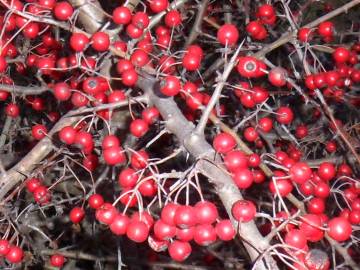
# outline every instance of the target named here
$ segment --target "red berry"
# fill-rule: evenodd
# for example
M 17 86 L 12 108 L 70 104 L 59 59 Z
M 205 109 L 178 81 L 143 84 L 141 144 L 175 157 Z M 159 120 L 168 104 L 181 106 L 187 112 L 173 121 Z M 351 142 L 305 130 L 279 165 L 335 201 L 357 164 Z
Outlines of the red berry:
M 106 51 L 109 49 L 110 43 L 109 35 L 103 32 L 97 32 L 95 33 L 94 33 L 91 39 L 92 43 L 92 45 L 91 45 L 95 50 L 101 52 Z
M 215 222 L 218 217 L 218 212 L 216 206 L 212 203 L 208 201 L 201 201 L 197 203 L 196 203 L 194 207 L 196 214 L 196 218 L 198 223 L 201 224 L 211 224 Z
M 226 167 L 230 172 L 234 172 L 239 169 L 247 168 L 248 166 L 248 159 L 247 157 L 242 151 L 238 150 L 234 150 L 232 151 L 227 153 L 224 158 L 224 162 Z
M 185 205 L 181 205 L 177 207 L 174 218 L 174 221 L 177 226 L 181 228 L 188 228 L 194 226 L 197 222 L 196 217 L 196 213 L 193 207 L 191 206 Z
M 254 178 L 252 172 L 247 168 L 239 168 L 234 172 L 233 179 L 235 183 L 240 189 L 244 189 L 248 188 L 253 184 Z
M 6 255 L 6 258 L 9 262 L 14 264 L 19 263 L 22 261 L 24 254 L 23 250 L 20 247 L 16 246 L 10 246 L 9 251 Z
M 8 240 L 4 239 L 0 239 L 0 256 L 5 256 L 9 253 L 10 249 L 10 244 Z
M 286 74 L 287 74 L 286 70 L 280 67 L 276 67 L 272 69 L 271 69 L 269 73 L 268 74 L 268 79 L 271 84 L 277 87 L 281 87 L 286 85 Z
M 118 212 L 114 206 L 112 204 L 108 203 L 103 203 L 100 207 L 96 209 L 95 218 L 100 222 L 109 225 L 113 222 L 118 213 Z
M 140 169 L 144 169 L 146 166 L 147 168 L 149 156 L 145 150 L 139 150 L 138 152 L 132 153 L 130 162 L 132 167 L 137 170 Z
M 60 268 L 64 265 L 65 261 L 65 257 L 63 255 L 59 254 L 55 254 L 50 257 L 50 262 L 51 266 L 55 267 Z
M 160 90 L 164 95 L 169 96 L 174 96 L 178 94 L 180 92 L 181 86 L 180 80 L 177 77 L 173 76 L 167 76 L 163 82 L 162 80 L 162 86 Z
M 221 133 L 217 135 L 216 135 L 213 141 L 213 146 L 216 151 L 223 154 L 228 152 L 232 150 L 236 146 L 236 142 L 235 140 L 230 134 L 226 133 Z
M 332 55 L 334 60 L 337 62 L 335 63 L 344 63 L 348 61 L 350 57 L 350 51 L 347 49 L 343 47 L 340 47 L 336 48 Z
M 9 104 L 5 107 L 5 111 L 6 115 L 10 117 L 15 118 L 19 116 L 20 112 L 18 105 L 14 104 L 15 103 L 11 103 Z
M 185 53 L 182 60 L 182 64 L 184 68 L 188 71 L 195 71 L 199 69 L 200 68 L 201 60 L 202 60 L 199 55 L 190 53 Z
M 186 242 L 175 240 L 169 245 L 168 249 L 170 257 L 175 261 L 180 262 L 181 262 L 187 259 L 187 257 L 191 254 L 192 250 L 191 245 L 187 242 Z
M 61 21 L 65 21 L 69 20 L 71 16 L 72 16 L 74 11 L 72 5 L 69 3 L 65 1 L 61 2 L 57 2 L 54 8 L 53 12 L 56 19 Z
M 329 21 L 325 21 L 325 22 L 320 23 L 318 27 L 318 33 L 323 37 L 329 37 L 333 36 L 334 31 L 334 27 L 333 23 Z
M 151 10 L 155 13 L 159 13 L 166 10 L 169 4 L 168 0 L 151 0 L 149 6 Z
M 40 140 L 45 137 L 47 133 L 47 128 L 43 125 L 39 124 L 32 126 L 32 135 L 34 139 L 39 140 Z
M 130 132 L 136 137 L 141 137 L 145 135 L 149 129 L 147 122 L 142 119 L 136 119 L 132 121 L 130 125 Z
M 161 218 L 163 221 L 169 225 L 174 226 L 175 224 L 175 219 L 174 221 L 176 211 L 179 205 L 173 203 L 169 203 L 165 205 L 161 211 Z
M 258 139 L 259 135 L 257 131 L 253 127 L 249 127 L 244 130 L 244 138 L 249 142 L 254 142 Z
M 135 85 L 137 81 L 138 77 L 137 73 L 134 68 L 129 70 L 125 71 L 121 74 L 122 83 L 126 86 L 130 86 L 128 87 Z
M 345 241 L 349 239 L 352 233 L 352 228 L 350 223 L 346 218 L 340 217 L 339 217 L 331 219 L 328 223 L 328 229 L 329 227 L 328 235 L 335 240 L 339 242 Z
M 303 27 L 305 28 L 300 28 L 298 32 L 298 37 L 299 41 L 304 42 L 308 42 L 312 39 L 312 35 L 311 30 L 310 28 Z
M 212 225 L 208 224 L 200 224 L 195 227 L 194 238 L 195 243 L 196 243 L 201 246 L 207 246 L 215 242 L 217 237 L 215 229 Z
M 306 238 L 302 231 L 295 229 L 293 229 L 287 233 L 284 240 L 286 244 L 295 248 L 299 249 L 303 249 L 307 244 Z
M 168 240 L 172 238 L 176 235 L 176 230 L 177 228 L 175 226 L 169 225 L 160 219 L 156 221 L 153 228 L 155 237 L 160 240 Z
M 336 173 L 336 169 L 333 163 L 327 162 L 323 162 L 320 166 L 318 170 L 318 174 L 322 180 L 323 179 L 325 181 L 329 181 L 334 177 Z
M 256 212 L 256 207 L 253 202 L 245 200 L 237 200 L 233 205 L 231 210 L 232 216 L 233 216 L 235 220 L 245 223 L 253 220 L 255 216 Z
M 64 101 L 68 100 L 71 96 L 71 91 L 68 84 L 64 82 L 59 82 L 61 83 L 56 83 L 53 89 L 54 95 L 59 101 Z
M 148 237 L 149 233 L 149 229 L 147 225 L 142 221 L 131 221 L 128 226 L 126 234 L 129 239 L 137 243 L 141 243 L 145 241 Z
M 126 24 L 130 23 L 132 17 L 131 12 L 128 7 L 122 6 L 114 9 L 113 14 L 113 21 L 117 24 Z
M 128 227 L 130 223 L 130 218 L 123 214 L 117 214 L 116 216 L 110 225 L 110 230 L 116 235 L 125 235 L 127 231 Z
M 75 224 L 80 223 L 83 219 L 85 215 L 85 212 L 83 208 L 79 207 L 74 207 L 70 212 L 70 220 Z
M 181 14 L 179 11 L 175 10 L 171 10 L 165 15 L 165 19 L 164 19 L 166 26 L 170 27 L 170 28 L 179 26 L 180 25 L 182 21 Z
M 126 158 L 124 152 L 124 150 L 120 147 L 115 147 L 115 146 L 103 150 L 103 154 L 104 160 L 108 165 L 116 165 L 125 162 Z
M 73 33 L 70 39 L 70 44 L 71 48 L 77 52 L 79 52 L 83 51 L 88 44 L 89 43 L 89 39 L 85 34 L 81 33 Z
M 288 107 L 281 107 L 275 112 L 277 113 L 276 118 L 279 123 L 284 124 L 289 124 L 293 121 L 294 117 L 293 111 Z
M 233 239 L 235 237 L 236 233 L 236 232 L 230 220 L 228 219 L 224 220 L 222 220 L 217 223 L 215 227 L 216 233 L 220 240 L 221 239 L 223 241 L 229 241 Z
M 89 206 L 93 209 L 97 209 L 101 207 L 104 203 L 104 201 L 103 197 L 99 194 L 94 194 L 89 197 L 88 202 Z
M 311 168 L 306 163 L 302 162 L 298 162 L 291 167 L 289 171 L 289 175 L 291 176 L 291 180 L 299 184 L 301 184 L 305 182 L 311 178 L 312 172 Z
M 45 205 L 46 204 L 50 201 L 51 197 L 49 192 L 47 188 L 44 186 L 38 186 L 33 192 L 34 200 L 41 205 Z
M 235 25 L 231 24 L 224 24 L 218 29 L 217 36 L 218 41 L 223 45 L 227 46 L 231 46 L 237 43 L 239 37 L 239 33 Z

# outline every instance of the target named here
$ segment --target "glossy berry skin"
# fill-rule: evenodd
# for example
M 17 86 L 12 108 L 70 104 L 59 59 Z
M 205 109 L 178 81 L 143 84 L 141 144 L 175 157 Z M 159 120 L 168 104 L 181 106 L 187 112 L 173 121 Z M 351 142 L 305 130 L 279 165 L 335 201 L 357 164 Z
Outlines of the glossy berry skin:
M 336 48 L 332 55 L 332 56 L 336 63 L 344 63 L 348 61 L 350 57 L 350 51 L 347 49 L 343 47 L 339 47 L 337 48 Z
M 29 192 L 33 193 L 37 187 L 41 186 L 41 182 L 39 178 L 29 178 L 26 182 L 26 187 Z
M 304 28 L 300 28 L 298 32 L 298 40 L 305 43 L 305 42 L 309 42 L 312 38 L 311 30 L 310 28 L 302 27 Z
M 298 249 L 303 249 L 306 245 L 307 243 L 305 235 L 302 232 L 302 231 L 295 229 L 291 230 L 286 234 L 286 235 L 284 240 L 286 244 Z
M 213 141 L 213 146 L 215 150 L 219 153 L 223 154 L 228 152 L 235 148 L 236 144 L 236 142 L 235 140 L 230 134 L 226 133 L 221 133 L 217 135 L 216 135 Z
M 100 206 L 102 207 L 97 208 L 95 215 L 96 219 L 100 222 L 109 225 L 113 222 L 118 213 L 116 209 L 112 204 L 108 203 L 104 203 Z
M 253 183 L 254 179 L 252 172 L 247 168 L 240 168 L 236 170 L 235 171 L 233 175 L 233 179 L 236 185 L 241 189 L 246 189 L 250 187 Z
M 208 224 L 200 224 L 195 227 L 194 238 L 194 242 L 201 246 L 207 246 L 215 242 L 217 238 L 216 232 L 214 227 L 212 225 Z
M 142 117 L 145 122 L 150 125 L 155 123 L 160 117 L 160 113 L 156 107 L 151 107 L 144 109 L 142 113 Z
M 298 162 L 291 167 L 289 171 L 289 175 L 291 176 L 291 180 L 299 184 L 301 184 L 305 182 L 311 178 L 312 172 L 312 171 L 308 165 L 309 164 L 307 164 L 303 162 Z
M 5 111 L 6 115 L 12 118 L 15 118 L 19 116 L 20 112 L 18 105 L 14 104 L 15 103 L 11 103 L 9 104 L 5 107 Z
M 114 219 L 110 225 L 110 230 L 116 235 L 125 235 L 127 231 L 128 227 L 130 223 L 130 218 L 125 215 L 119 213 Z
M 120 6 L 120 7 L 115 8 L 113 12 L 113 21 L 117 24 L 121 24 L 125 25 L 131 22 L 131 18 L 132 18 L 131 12 L 128 8 L 124 6 Z
M 235 25 L 231 24 L 224 24 L 218 29 L 217 36 L 217 40 L 223 45 L 231 46 L 237 43 L 239 37 L 239 33 Z
M 62 142 L 69 145 L 73 144 L 75 141 L 76 133 L 77 133 L 75 129 L 71 126 L 66 126 L 62 128 L 59 133 L 59 137 Z
M 280 67 L 276 67 L 272 69 L 271 69 L 269 73 L 268 74 L 268 79 L 271 84 L 277 87 L 281 87 L 286 85 L 286 70 Z
M 24 254 L 23 250 L 19 247 L 17 246 L 10 246 L 9 251 L 5 256 L 7 261 L 14 264 L 19 263 L 22 261 Z
M 94 194 L 89 197 L 88 202 L 89 206 L 93 209 L 97 209 L 101 207 L 104 203 L 104 201 L 103 197 L 99 194 Z
M 325 201 L 323 199 L 314 197 L 308 203 L 308 212 L 311 214 L 319 214 L 324 213 L 325 209 Z
M 132 167 L 136 170 L 142 169 L 146 167 L 148 164 L 148 162 L 149 156 L 145 150 L 139 150 L 131 155 L 131 159 L 130 162 Z
M 65 257 L 63 255 L 59 254 L 55 254 L 50 257 L 50 264 L 54 267 L 60 268 L 64 265 L 65 261 Z
M 133 86 L 137 82 L 138 76 L 136 71 L 134 70 L 136 69 L 132 69 L 124 71 L 121 75 L 122 82 L 125 86 L 129 86 L 129 87 Z
M 105 136 L 102 142 L 102 149 L 105 149 L 113 147 L 119 147 L 120 145 L 120 141 L 116 135 L 109 135 Z
M 328 223 L 328 229 L 329 227 L 328 235 L 335 240 L 339 242 L 345 241 L 349 239 L 352 233 L 352 228 L 350 223 L 346 218 L 340 217 L 339 217 L 331 219 Z
M 262 74 L 260 71 L 260 65 L 259 61 L 255 58 L 250 56 L 245 56 L 247 57 L 240 57 L 237 66 L 237 70 L 240 75 L 247 78 L 255 78 L 263 75 Z
M 47 188 L 44 186 L 40 186 L 36 188 L 33 193 L 34 197 L 34 200 L 41 205 L 45 205 L 46 204 L 50 201 L 51 197 L 49 192 Z
M 60 82 L 56 84 L 55 85 L 53 91 L 55 98 L 60 101 L 64 101 L 68 100 L 71 96 L 71 91 L 68 84 L 64 82 Z
M 43 125 L 39 124 L 32 126 L 32 135 L 34 139 L 39 140 L 43 139 L 46 136 L 47 132 L 47 128 Z
M 233 205 L 231 211 L 232 215 L 234 219 L 240 222 L 246 223 L 253 220 L 255 217 L 256 211 L 256 207 L 253 202 L 246 200 L 237 200 Z
M 249 142 L 254 142 L 258 139 L 259 135 L 257 131 L 256 131 L 254 127 L 249 127 L 244 130 L 244 138 Z
M 318 170 L 318 174 L 322 180 L 323 179 L 325 181 L 329 181 L 334 177 L 336 173 L 336 169 L 333 163 L 327 162 L 323 162 L 320 166 Z
M 274 181 L 270 181 L 269 186 L 269 188 L 272 194 L 277 195 L 279 195 L 283 197 L 288 195 L 292 191 L 293 187 L 292 182 L 287 179 L 278 179 Z
M 331 37 L 334 33 L 334 27 L 333 23 L 329 21 L 325 21 L 325 22 L 320 23 L 318 27 L 318 33 L 323 37 Z
M 292 110 L 288 107 L 281 107 L 275 112 L 277 113 L 276 118 L 277 121 L 282 124 L 289 124 L 293 121 L 294 117 L 294 114 Z
M 4 239 L 0 239 L 0 256 L 5 256 L 9 253 L 10 249 L 10 244 L 8 240 Z
M 179 11 L 175 10 L 170 10 L 165 16 L 165 20 L 164 18 L 165 24 L 166 26 L 170 28 L 179 26 L 180 25 L 182 21 L 181 14 Z
M 128 226 L 126 234 L 129 239 L 137 243 L 141 243 L 145 241 L 148 237 L 149 233 L 149 229 L 147 225 L 144 222 L 140 221 L 131 221 L 129 225 Z
M 71 4 L 65 1 L 61 1 L 63 2 L 57 2 L 53 10 L 54 15 L 56 19 L 61 21 L 65 21 L 69 20 L 72 15 L 74 11 L 74 10 Z
M 187 242 L 186 242 L 175 240 L 169 245 L 168 250 L 170 256 L 174 261 L 181 262 L 187 259 L 187 257 L 191 254 L 192 250 L 191 245 Z
M 220 221 L 216 224 L 215 229 L 217 235 L 220 240 L 225 241 L 229 241 L 233 239 L 235 237 L 236 233 L 236 232 L 230 220 L 229 219 L 225 219 Z
M 103 32 L 97 32 L 92 36 L 91 40 L 92 42 L 91 46 L 97 51 L 100 52 L 106 51 L 109 49 L 110 43 L 109 35 Z
M 177 228 L 175 226 L 169 225 L 160 219 L 156 221 L 153 228 L 155 237 L 160 240 L 168 240 L 174 237 L 175 237 Z
M 105 149 L 103 152 L 104 161 L 109 165 L 116 165 L 125 162 L 126 158 L 124 152 L 124 150 L 120 147 L 112 147 Z
M 75 224 L 80 223 L 83 219 L 85 215 L 85 212 L 83 208 L 79 207 L 74 207 L 70 212 L 69 216 L 71 221 Z
M 195 71 L 199 69 L 200 68 L 201 60 L 202 60 L 198 55 L 189 53 L 185 53 L 183 58 L 182 60 L 182 64 L 184 68 L 188 71 Z
M 174 96 L 178 94 L 180 92 L 181 86 L 180 80 L 174 76 L 167 76 L 162 82 L 162 86 L 160 90 L 164 95 L 169 96 Z
M 151 10 L 155 13 L 159 13 L 167 9 L 167 8 L 169 4 L 168 0 L 151 0 L 149 6 Z
M 73 33 L 71 37 L 70 38 L 70 43 L 69 41 L 70 46 L 74 51 L 79 52 L 83 51 L 86 47 L 88 44 L 90 40 L 89 39 L 85 34 L 81 33 Z
M 234 172 L 239 169 L 247 168 L 248 166 L 248 159 L 247 157 L 242 151 L 238 150 L 234 150 L 232 151 L 227 153 L 224 158 L 224 162 L 226 167 L 230 172 Z
M 177 207 L 174 218 L 175 225 L 183 229 L 186 228 L 188 228 L 194 226 L 197 222 L 195 209 L 191 206 L 185 205 L 181 205 Z
M 271 131 L 273 127 L 273 120 L 271 118 L 267 117 L 265 117 L 261 118 L 258 122 L 258 126 L 262 132 L 263 132 L 267 133 Z
M 175 220 L 175 215 L 176 211 L 179 206 L 178 204 L 173 203 L 169 203 L 165 205 L 161 211 L 161 218 L 165 223 L 169 225 L 174 226 L 176 225 Z
M 136 119 L 132 121 L 130 125 L 130 131 L 134 136 L 139 138 L 140 137 L 144 136 L 149 129 L 147 122 L 142 119 Z
M 212 203 L 208 201 L 201 201 L 197 203 L 196 203 L 194 207 L 194 208 L 196 215 L 197 222 L 200 224 L 211 224 L 215 222 L 218 217 L 218 212 L 216 206 Z

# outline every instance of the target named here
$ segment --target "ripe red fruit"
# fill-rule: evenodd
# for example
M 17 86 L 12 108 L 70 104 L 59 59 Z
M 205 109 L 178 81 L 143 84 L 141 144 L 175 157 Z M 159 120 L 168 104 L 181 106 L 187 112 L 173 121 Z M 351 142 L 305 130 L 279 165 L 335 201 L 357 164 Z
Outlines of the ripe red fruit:
M 168 76 L 161 82 L 162 84 L 162 86 L 160 90 L 164 95 L 169 96 L 174 96 L 178 94 L 180 92 L 181 86 L 180 80 L 177 77 L 173 76 Z
M 145 150 L 139 150 L 131 155 L 131 159 L 130 161 L 131 165 L 135 170 L 144 169 L 148 164 L 148 162 L 149 156 Z
M 235 183 L 240 189 L 244 189 L 248 188 L 253 184 L 254 178 L 252 172 L 247 168 L 239 168 L 234 172 L 233 179 Z
M 10 244 L 8 240 L 4 239 L 0 239 L 0 256 L 5 256 L 9 253 L 10 249 Z
M 140 186 L 139 184 L 139 189 L 138 189 L 141 195 L 147 197 L 154 197 L 157 193 L 157 186 L 156 182 L 152 179 L 148 179 L 146 180 L 141 182 Z
M 199 55 L 190 53 L 185 53 L 182 60 L 182 64 L 184 68 L 188 71 L 195 71 L 199 69 L 200 68 L 201 60 L 202 60 Z
M 80 223 L 83 219 L 85 215 L 85 212 L 83 208 L 79 207 L 74 207 L 70 212 L 69 216 L 71 221 L 75 224 Z
M 34 139 L 39 140 L 43 139 L 46 136 L 47 132 L 47 128 L 43 125 L 39 124 L 32 126 L 32 135 Z
M 258 139 L 259 135 L 257 131 L 256 131 L 254 127 L 247 127 L 244 131 L 244 138 L 249 142 L 254 142 Z
M 294 115 L 292 110 L 288 107 L 280 107 L 276 112 L 276 119 L 279 123 L 284 124 L 289 124 L 293 121 Z
M 131 221 L 128 226 L 126 234 L 129 239 L 135 242 L 140 243 L 144 242 L 148 237 L 149 233 L 149 229 L 147 225 L 142 221 Z
M 151 10 L 155 13 L 159 13 L 167 9 L 167 8 L 169 4 L 168 0 L 151 0 L 149 6 Z
M 271 69 L 269 73 L 268 74 L 268 79 L 271 84 L 278 87 L 282 87 L 282 86 L 286 85 L 286 74 L 287 74 L 286 70 L 280 67 L 276 67 L 272 69 Z
M 61 1 L 63 2 L 57 2 L 55 6 L 54 5 L 53 13 L 56 19 L 62 21 L 64 21 L 69 20 L 69 19 L 72 15 L 74 11 L 72 5 L 69 3 L 65 1 Z
M 312 198 L 308 203 L 308 204 L 307 208 L 310 214 L 319 214 L 324 213 L 325 209 L 325 201 L 323 199 L 314 197 L 316 198 Z
M 292 191 L 293 187 L 292 183 L 288 180 L 290 179 L 277 179 L 273 181 L 270 181 L 269 188 L 272 194 L 276 195 L 278 194 L 283 197 L 288 195 Z
M 110 225 L 110 230 L 116 235 L 125 235 L 127 231 L 128 227 L 130 223 L 130 218 L 123 214 L 117 214 L 116 216 Z
M 179 205 L 176 210 L 175 214 L 174 219 L 175 224 L 182 229 L 187 228 L 194 226 L 197 222 L 196 215 L 196 213 L 193 207 L 192 206 L 184 205 Z
M 131 188 L 135 186 L 139 178 L 139 177 L 136 173 L 136 171 L 130 168 L 127 168 L 122 170 L 118 177 L 118 182 L 121 187 L 126 188 Z
M 216 206 L 212 203 L 208 201 L 199 201 L 199 202 L 195 204 L 194 208 L 196 215 L 197 222 L 200 224 L 211 224 L 215 222 L 218 217 L 218 212 Z
M 239 33 L 235 25 L 231 24 L 224 24 L 218 29 L 217 36 L 217 40 L 223 45 L 227 46 L 231 46 L 237 43 L 239 37 Z
M 132 69 L 124 71 L 121 75 L 122 83 L 126 86 L 130 86 L 128 87 L 135 85 L 137 81 L 138 77 L 137 72 L 136 73 L 135 69 Z
M 233 239 L 235 237 L 236 233 L 236 232 L 230 220 L 228 219 L 224 220 L 222 220 L 217 223 L 215 227 L 216 233 L 220 240 L 225 241 L 229 241 Z
M 74 143 L 78 145 L 83 149 L 92 149 L 94 146 L 94 144 L 92 136 L 89 132 L 83 131 L 78 131 L 75 136 L 75 140 Z
M 134 136 L 139 138 L 140 137 L 144 136 L 149 129 L 148 123 L 142 119 L 136 119 L 132 121 L 130 125 L 130 131 Z
M 312 38 L 312 36 L 311 29 L 309 28 L 303 27 L 305 28 L 300 28 L 298 32 L 298 40 L 305 43 L 305 42 L 309 42 Z
M 77 133 L 75 129 L 71 126 L 64 126 L 59 132 L 59 137 L 62 142 L 69 145 L 74 143 L 75 141 L 76 133 Z
M 6 71 L 7 65 L 7 63 L 5 57 L 1 56 L 0 57 L 0 71 L 1 73 L 5 71 Z
M 261 71 L 260 70 L 261 66 L 260 61 L 255 58 L 251 56 L 246 56 L 244 57 L 239 57 L 239 60 L 237 66 L 237 70 L 240 75 L 247 78 L 255 78 L 263 75 Z
M 307 241 L 305 236 L 301 230 L 293 229 L 286 234 L 284 242 L 288 245 L 298 249 L 302 249 L 307 245 Z
M 195 227 L 194 238 L 195 243 L 196 243 L 201 246 L 207 246 L 215 242 L 217 238 L 216 232 L 214 227 L 210 224 L 200 224 Z
M 191 227 L 183 229 L 177 228 L 176 237 L 178 240 L 188 242 L 192 240 L 193 240 L 194 235 L 195 231 L 195 227 Z
M 135 25 L 131 23 L 132 24 L 128 24 L 127 28 L 126 26 L 126 31 L 129 36 L 130 37 L 134 39 L 136 39 L 140 38 L 143 34 L 143 29 L 140 28 L 135 26 Z
M 33 193 L 37 187 L 41 186 L 41 182 L 39 178 L 29 178 L 26 182 L 26 187 L 29 192 Z
M 128 8 L 124 6 L 120 6 L 120 7 L 115 8 L 112 15 L 113 15 L 113 21 L 117 24 L 125 24 L 123 25 L 130 23 L 132 17 L 131 12 Z
M 325 21 L 325 22 L 320 23 L 318 27 L 318 33 L 324 38 L 333 36 L 334 32 L 334 27 L 333 23 L 329 21 Z
M 227 153 L 224 158 L 224 162 L 226 167 L 230 172 L 234 172 L 239 169 L 246 168 L 247 168 L 248 164 L 248 159 L 247 157 L 242 151 L 238 150 L 234 150 L 232 151 Z
M 18 117 L 20 113 L 19 106 L 14 103 L 9 103 L 5 108 L 5 112 L 7 116 L 14 118 Z
M 65 261 L 65 257 L 63 255 L 59 254 L 55 254 L 50 257 L 50 262 L 51 266 L 55 267 L 60 268 L 64 265 Z
M 329 227 L 328 235 L 335 240 L 339 242 L 345 241 L 349 239 L 352 233 L 352 228 L 350 222 L 345 218 L 341 217 L 337 217 L 332 219 L 328 222 L 328 229 Z
M 296 127 L 295 134 L 298 139 L 302 139 L 306 137 L 308 134 L 308 130 L 307 126 L 303 125 L 299 125 Z
M 323 162 L 320 166 L 318 170 L 318 174 L 322 180 L 323 179 L 325 181 L 329 181 L 334 177 L 336 173 L 336 169 L 333 163 L 327 162 Z
M 305 182 L 311 178 L 312 172 L 311 168 L 306 163 L 302 162 L 297 162 L 299 163 L 296 163 L 291 167 L 289 171 L 289 175 L 291 176 L 291 180 L 299 184 L 301 184 Z
M 120 147 L 111 147 L 104 150 L 103 149 L 103 153 L 104 161 L 109 165 L 116 165 L 125 162 L 126 158 L 124 152 L 124 150 Z
M 156 221 L 154 225 L 154 234 L 157 239 L 162 240 L 168 240 L 176 236 L 176 227 L 171 225 L 169 225 L 160 219 Z
M 350 51 L 344 47 L 339 47 L 335 49 L 335 50 L 332 54 L 332 56 L 336 63 L 344 63 L 348 61 L 350 57 Z
M 34 200 L 41 205 L 45 205 L 46 204 L 50 201 L 51 197 L 49 192 L 47 188 L 44 186 L 39 186 L 33 191 Z
M 273 126 L 273 122 L 271 118 L 267 117 L 265 117 L 261 118 L 258 122 L 258 125 L 261 130 L 262 131 L 266 133 L 270 132 L 272 130 Z
M 136 12 L 132 17 L 131 23 L 136 27 L 142 30 L 148 27 L 148 26 L 150 22 L 149 18 L 147 14 L 148 13 L 142 12 Z
M 6 259 L 11 263 L 15 263 L 13 264 L 20 263 L 22 261 L 24 254 L 23 250 L 20 247 L 16 246 L 10 246 L 9 251 L 6 255 Z
M 89 43 L 89 39 L 85 34 L 81 33 L 73 33 L 71 37 L 70 38 L 70 46 L 74 51 L 79 52 L 83 51 L 88 44 Z
M 325 199 L 325 198 L 329 197 L 330 193 L 330 188 L 328 184 L 328 183 L 321 181 L 319 182 L 317 182 L 314 189 L 314 196 Z
M 250 201 L 246 200 L 237 200 L 233 205 L 231 210 L 232 216 L 233 216 L 235 220 L 245 223 L 253 220 L 255 216 L 256 212 L 256 207 L 254 203 Z
M 95 33 L 94 33 L 91 39 L 92 43 L 92 45 L 91 45 L 95 50 L 101 52 L 106 51 L 109 49 L 110 43 L 109 35 L 103 32 L 97 32 Z
M 182 21 L 181 14 L 179 11 L 175 10 L 170 10 L 165 16 L 164 21 L 166 26 L 170 28 L 179 26 L 180 25 Z
M 104 203 L 104 201 L 103 197 L 99 194 L 94 194 L 89 197 L 88 202 L 89 206 L 93 209 L 97 209 L 101 207 Z
M 23 34 L 26 38 L 33 39 L 34 39 L 38 36 L 39 32 L 39 24 L 34 22 L 29 22 L 31 23 L 27 24 L 23 30 Z
M 236 142 L 234 138 L 230 134 L 226 133 L 218 133 L 220 134 L 216 135 L 213 141 L 213 146 L 216 151 L 223 154 L 228 152 L 232 150 L 236 145 Z
M 192 250 L 191 245 L 187 242 L 186 242 L 175 240 L 169 245 L 168 250 L 170 256 L 174 261 L 181 262 L 187 259 L 187 257 L 191 254 Z
M 174 203 L 169 203 L 165 205 L 161 211 L 161 219 L 167 224 L 172 226 L 176 225 L 175 222 L 175 214 L 177 209 L 179 205 L 178 205 Z
M 104 203 L 98 208 L 97 209 L 95 215 L 96 219 L 100 222 L 109 225 L 113 222 L 118 213 L 118 212 L 114 206 L 112 204 L 108 203 Z
M 131 221 L 141 221 L 145 223 L 149 229 L 149 231 L 152 227 L 154 223 L 153 216 L 146 211 L 140 212 L 136 211 L 131 217 Z
M 160 114 L 157 108 L 155 107 L 151 107 L 144 109 L 142 113 L 142 117 L 145 122 L 150 125 L 154 123 L 159 119 L 160 115 Z
M 64 82 L 59 82 L 61 83 L 56 83 L 53 89 L 53 92 L 56 99 L 60 101 L 64 101 L 68 100 L 71 96 L 71 91 L 68 84 Z

